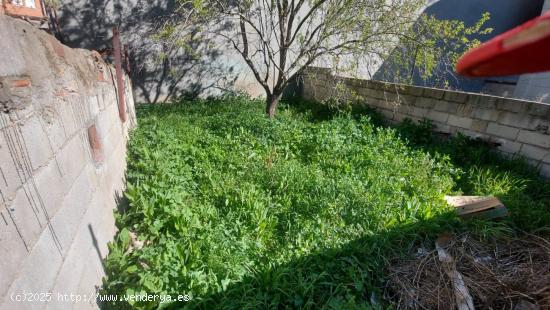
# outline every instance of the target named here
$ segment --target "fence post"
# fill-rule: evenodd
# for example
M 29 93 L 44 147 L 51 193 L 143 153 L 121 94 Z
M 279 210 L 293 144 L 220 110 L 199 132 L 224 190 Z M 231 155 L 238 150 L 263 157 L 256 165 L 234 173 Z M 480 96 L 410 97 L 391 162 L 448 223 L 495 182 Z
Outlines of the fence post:
M 126 120 L 126 114 L 124 90 L 123 73 L 122 69 L 121 48 L 120 35 L 118 27 L 113 27 L 113 42 L 114 56 L 116 76 L 117 87 L 118 97 L 118 104 L 119 116 L 123 124 Z

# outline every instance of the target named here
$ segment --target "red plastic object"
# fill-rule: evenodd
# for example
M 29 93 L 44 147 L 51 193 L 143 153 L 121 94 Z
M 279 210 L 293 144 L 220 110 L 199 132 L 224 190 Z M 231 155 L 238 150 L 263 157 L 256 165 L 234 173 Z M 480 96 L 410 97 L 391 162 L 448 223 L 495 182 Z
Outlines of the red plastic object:
M 550 71 L 550 12 L 545 14 L 498 36 L 483 44 L 476 48 L 469 51 L 458 60 L 456 70 L 459 74 L 470 77 L 502 76 L 546 71 Z

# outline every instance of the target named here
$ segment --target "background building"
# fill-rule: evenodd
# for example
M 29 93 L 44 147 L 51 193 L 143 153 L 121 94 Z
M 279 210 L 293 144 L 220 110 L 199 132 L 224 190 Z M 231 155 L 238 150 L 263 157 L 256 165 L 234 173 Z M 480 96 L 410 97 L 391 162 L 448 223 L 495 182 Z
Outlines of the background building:
M 43 5 L 41 0 L 0 0 L 0 14 L 4 14 L 9 15 L 15 17 L 22 17 L 26 18 L 39 19 L 44 18 Z
M 512 97 L 525 99 L 544 102 L 550 103 L 550 73 L 540 73 L 538 74 L 528 74 L 522 75 L 518 78 L 517 84 L 512 95 Z M 550 0 L 546 0 L 543 9 L 543 13 L 550 11 Z
M 120 26 L 125 41 L 129 43 L 133 69 L 131 74 L 135 87 L 135 95 L 138 101 L 155 103 L 174 97 L 185 95 L 213 94 L 222 89 L 232 89 L 243 90 L 254 95 L 263 95 L 263 90 L 257 83 L 245 64 L 226 44 L 211 38 L 206 38 L 193 43 L 191 47 L 194 55 L 179 51 L 171 51 L 169 57 L 163 60 L 158 60 L 158 53 L 165 50 L 163 45 L 148 39 L 148 33 L 155 29 L 154 21 L 169 15 L 175 6 L 175 0 L 157 0 L 153 1 L 135 0 L 65 0 L 59 9 L 61 26 L 64 42 L 69 46 L 100 50 L 110 47 L 111 31 L 113 26 Z M 465 0 L 458 2 L 454 0 L 432 1 L 426 11 L 440 19 L 456 19 L 464 21 L 468 25 L 473 25 L 486 11 L 492 15 L 486 26 L 492 28 L 493 32 L 477 39 L 485 41 L 521 24 L 526 21 L 541 14 L 544 0 Z M 465 79 L 453 75 L 448 78 L 451 88 L 465 91 L 548 101 L 547 85 L 549 78 L 544 75 L 533 75 L 489 78 L 483 79 Z M 433 86 L 417 77 L 413 83 L 420 86 Z M 389 80 L 380 74 L 374 74 L 373 79 Z
M 482 1 L 474 0 L 464 0 L 459 2 L 451 0 L 441 0 L 433 2 L 425 11 L 425 13 L 432 15 L 439 19 L 446 20 L 461 20 L 468 26 L 476 23 L 485 11 L 490 13 L 490 19 L 485 26 L 494 30 L 488 35 L 473 37 L 483 42 L 501 34 L 541 14 L 543 4 L 543 0 L 526 1 L 518 0 L 486 0 Z M 457 76 L 453 72 L 443 73 L 451 88 L 464 91 L 490 94 L 495 95 L 504 96 L 523 95 L 515 91 L 519 76 L 500 77 L 484 78 L 480 79 L 464 78 Z M 388 81 L 392 82 L 391 69 L 384 68 L 384 66 L 391 66 L 391 63 L 385 63 L 376 75 L 375 73 L 374 79 Z M 415 85 L 432 87 L 436 86 L 434 82 L 422 80 L 417 71 L 413 77 Z

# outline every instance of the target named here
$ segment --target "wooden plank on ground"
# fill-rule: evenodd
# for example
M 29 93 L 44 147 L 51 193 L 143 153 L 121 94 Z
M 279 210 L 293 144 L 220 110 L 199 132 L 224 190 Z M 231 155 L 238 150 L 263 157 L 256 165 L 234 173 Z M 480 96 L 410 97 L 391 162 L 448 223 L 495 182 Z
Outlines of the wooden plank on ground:
M 508 215 L 508 212 L 506 208 L 498 198 L 491 196 L 445 196 L 445 200 L 452 206 L 456 208 L 457 213 L 464 218 L 478 218 L 491 219 L 503 217 Z

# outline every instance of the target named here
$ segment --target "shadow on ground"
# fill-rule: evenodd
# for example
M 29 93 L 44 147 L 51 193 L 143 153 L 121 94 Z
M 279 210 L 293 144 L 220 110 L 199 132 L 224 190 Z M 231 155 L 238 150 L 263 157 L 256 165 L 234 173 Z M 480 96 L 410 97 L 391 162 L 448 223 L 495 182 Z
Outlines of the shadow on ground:
M 176 16 L 175 9 L 178 4 L 176 0 L 156 0 L 152 1 L 138 0 L 123 1 L 119 0 L 71 0 L 63 2 L 60 11 L 60 21 L 62 32 L 60 39 L 69 46 L 76 48 L 84 48 L 102 51 L 112 49 L 112 28 L 116 26 L 121 30 L 122 43 L 128 44 L 131 67 L 130 75 L 134 86 L 136 101 L 150 103 L 164 103 L 175 98 L 186 97 L 195 97 L 204 93 L 218 93 L 220 88 L 231 88 L 236 78 L 236 73 L 231 65 L 220 59 L 228 48 L 221 43 L 197 34 L 192 28 L 182 31 L 182 36 L 187 35 L 184 45 L 174 42 L 177 38 L 167 42 L 155 39 L 161 26 L 167 20 Z
M 274 266 L 266 270 L 251 270 L 251 275 L 236 283 L 230 283 L 223 292 L 215 292 L 200 298 L 195 298 L 188 302 L 171 305 L 174 309 L 182 307 L 204 309 L 284 309 L 288 308 L 313 309 L 321 308 L 336 309 L 367 309 L 384 305 L 383 292 L 376 288 L 384 287 L 384 272 L 390 259 L 395 259 L 402 252 L 409 252 L 425 242 L 432 243 L 438 233 L 456 228 L 458 224 L 454 213 L 447 213 L 437 217 L 411 224 L 396 225 L 367 237 L 361 238 L 335 249 L 330 249 L 293 260 L 286 264 Z

